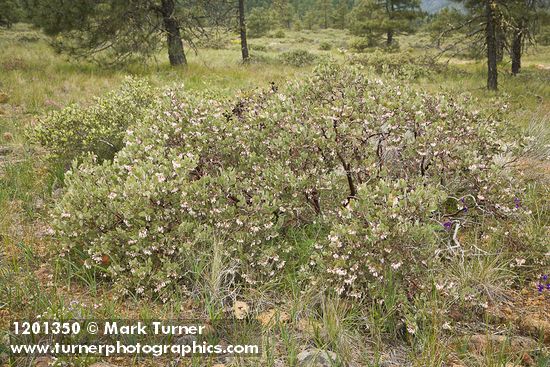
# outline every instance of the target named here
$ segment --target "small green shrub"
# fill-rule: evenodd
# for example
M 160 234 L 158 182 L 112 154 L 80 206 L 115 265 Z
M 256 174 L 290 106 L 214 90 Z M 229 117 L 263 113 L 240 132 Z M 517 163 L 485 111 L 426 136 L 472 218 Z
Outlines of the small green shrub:
M 308 66 L 313 64 L 317 60 L 317 56 L 306 50 L 293 50 L 284 53 L 280 55 L 280 59 L 283 64 L 297 67 Z
M 119 89 L 101 98 L 96 98 L 90 106 L 84 107 L 73 105 L 59 111 L 55 111 L 39 121 L 29 132 L 31 140 L 47 148 L 54 158 L 68 162 L 88 152 L 94 153 L 100 161 L 113 158 L 115 153 L 122 149 L 124 136 L 127 128 L 138 120 L 142 119 L 144 115 L 152 105 L 154 100 L 154 91 L 145 81 L 128 78 Z
M 377 45 L 374 41 L 373 39 L 365 37 L 361 37 L 359 38 L 355 38 L 350 41 L 349 44 L 350 49 L 355 52 L 361 53 L 365 52 L 370 48 L 374 47 Z
M 388 53 L 377 50 L 363 55 L 352 55 L 349 59 L 349 64 L 361 65 L 369 68 L 379 74 L 389 76 L 400 79 L 410 80 L 429 75 L 437 70 L 438 66 L 426 59 L 419 58 L 407 53 Z
M 285 38 L 286 36 L 285 32 L 281 29 L 279 29 L 273 33 L 268 36 L 271 38 Z
M 321 50 L 327 51 L 332 49 L 332 45 L 328 42 L 326 41 L 324 41 L 320 43 L 319 48 Z

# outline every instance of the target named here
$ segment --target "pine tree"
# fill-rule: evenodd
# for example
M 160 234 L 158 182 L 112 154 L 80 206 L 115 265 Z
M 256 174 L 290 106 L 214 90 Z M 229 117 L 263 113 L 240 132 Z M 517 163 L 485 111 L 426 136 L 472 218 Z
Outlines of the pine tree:
M 478 44 L 477 48 L 485 49 L 485 53 L 487 62 L 487 90 L 498 90 L 498 71 L 499 49 L 505 46 L 502 35 L 504 25 L 506 22 L 503 16 L 503 4 L 506 0 L 454 0 L 455 2 L 462 3 L 467 11 L 466 20 L 461 24 L 453 27 L 449 32 L 454 31 L 458 31 L 462 32 L 461 42 L 471 44 Z
M 291 5 L 288 0 L 273 0 L 272 7 L 277 17 L 278 22 L 280 26 L 285 28 L 290 29 L 292 24 L 293 14 L 294 12 Z
M 310 10 L 305 13 L 303 20 L 303 24 L 305 28 L 310 30 L 314 28 L 314 27 L 318 25 L 318 18 L 316 14 L 313 10 Z
M 10 28 L 13 24 L 18 22 L 23 15 L 23 11 L 20 3 L 16 0 L 0 0 L 0 26 L 4 26 Z
M 332 15 L 333 9 L 332 4 L 332 0 L 317 0 L 315 7 L 319 15 L 319 24 L 322 28 L 327 29 L 330 27 L 330 22 Z
M 485 30 L 487 53 L 488 74 L 487 87 L 490 90 L 497 90 L 498 88 L 497 52 L 497 29 L 498 7 L 498 3 L 493 0 L 485 0 L 485 17 L 486 19 Z
M 352 17 L 353 19 L 351 28 L 352 32 L 358 35 L 370 37 L 377 35 L 386 34 L 386 45 L 391 46 L 394 41 L 394 36 L 403 33 L 409 33 L 414 31 L 414 20 L 420 17 L 422 14 L 419 0 L 364 0 L 354 9 Z
M 463 4 L 468 11 L 468 21 L 463 24 L 468 29 L 466 42 L 475 42 L 486 48 L 488 74 L 487 81 L 487 89 L 492 90 L 498 90 L 498 73 L 497 64 L 504 49 L 509 49 L 512 61 L 512 74 L 519 73 L 521 66 L 521 56 L 526 45 L 534 40 L 533 34 L 543 10 L 548 9 L 550 2 L 545 0 L 453 0 Z
M 535 43 L 535 33 L 544 16 L 546 11 L 550 9 L 550 1 L 544 0 L 511 0 L 507 3 L 506 10 L 506 16 L 510 41 L 511 72 L 514 76 L 519 73 L 521 69 L 521 60 L 523 52 L 528 45 Z
M 338 1 L 335 8 L 333 12 L 332 21 L 333 24 L 335 28 L 342 29 L 346 28 L 346 21 L 350 10 L 349 5 L 347 0 L 338 0 Z
M 268 33 L 274 26 L 274 15 L 272 10 L 261 7 L 257 7 L 252 9 L 248 15 L 247 24 L 248 35 L 251 37 L 261 37 Z
M 187 63 L 183 46 L 182 38 L 189 39 L 203 28 L 204 17 L 219 13 L 217 7 L 223 5 L 221 0 L 153 0 L 131 1 L 105 0 L 75 0 L 71 1 L 57 0 L 24 0 L 32 22 L 43 29 L 49 35 L 63 35 L 63 42 L 58 42 L 57 46 L 61 51 L 65 51 L 78 57 L 96 58 L 101 55 L 110 62 L 117 63 L 124 62 L 132 58 L 147 58 L 159 51 L 159 39 L 165 38 L 170 62 L 173 66 L 183 65 Z
M 449 34 L 448 30 L 464 22 L 466 16 L 461 12 L 452 8 L 445 8 L 430 17 L 426 25 L 425 30 L 430 34 L 433 44 L 439 49 L 441 49 L 444 42 L 449 38 Z
M 239 29 L 241 45 L 241 50 L 242 58 L 244 63 L 248 62 L 249 58 L 249 53 L 247 40 L 247 36 L 245 16 L 245 0 L 238 0 L 238 9 L 239 25 Z

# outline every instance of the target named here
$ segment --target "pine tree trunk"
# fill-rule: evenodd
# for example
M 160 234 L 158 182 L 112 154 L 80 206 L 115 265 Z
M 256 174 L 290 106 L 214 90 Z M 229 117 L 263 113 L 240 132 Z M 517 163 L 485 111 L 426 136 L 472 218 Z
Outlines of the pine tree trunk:
M 178 22 L 174 16 L 175 8 L 175 0 L 161 0 L 161 10 L 163 18 L 164 28 L 167 35 L 167 42 L 170 64 L 173 66 L 186 65 L 187 61 L 185 55 Z
M 522 27 L 515 31 L 513 38 L 511 52 L 512 65 L 511 66 L 511 71 L 513 75 L 517 75 L 520 71 L 521 67 L 522 45 Z
M 504 57 L 504 53 L 505 41 L 503 36 L 499 34 L 498 34 L 496 38 L 497 44 L 497 63 L 499 63 L 503 61 Z
M 394 33 L 391 29 L 387 31 L 387 35 L 386 44 L 387 46 L 391 46 L 393 43 L 393 37 Z
M 496 38 L 495 15 L 495 10 L 493 7 L 494 0 L 486 0 L 486 32 L 487 54 L 488 75 L 487 86 L 488 90 L 498 90 L 498 81 L 497 58 L 497 42 Z
M 249 57 L 248 52 L 248 44 L 246 40 L 246 23 L 244 17 L 244 0 L 239 0 L 239 30 L 241 34 L 241 51 L 243 58 L 243 62 L 247 62 Z

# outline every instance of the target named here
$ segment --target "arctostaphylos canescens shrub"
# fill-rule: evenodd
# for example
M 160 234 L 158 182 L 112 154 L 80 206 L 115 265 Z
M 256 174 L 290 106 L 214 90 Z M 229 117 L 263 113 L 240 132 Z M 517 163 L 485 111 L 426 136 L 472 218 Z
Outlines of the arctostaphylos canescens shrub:
M 361 299 L 369 296 L 389 271 L 404 282 L 422 282 L 439 248 L 446 248 L 458 221 L 464 216 L 502 215 L 521 216 L 513 202 L 518 190 L 504 163 L 513 148 L 501 138 L 500 123 L 471 111 L 449 96 L 424 94 L 404 86 L 366 78 L 358 69 L 323 64 L 307 79 L 290 83 L 283 88 L 251 93 L 232 102 L 203 96 L 195 97 L 176 89 L 166 91 L 150 111 L 125 131 L 123 147 L 111 161 L 98 162 L 92 154 L 66 174 L 66 190 L 54 212 L 54 227 L 64 256 L 83 256 L 85 266 L 99 268 L 125 293 L 159 296 L 165 300 L 174 289 L 189 286 L 188 265 L 195 257 L 221 247 L 227 256 L 236 262 L 236 273 L 244 283 L 266 282 L 283 272 L 295 250 L 284 240 L 285 230 L 313 223 L 324 225 L 329 236 L 312 246 L 309 261 L 302 265 L 316 286 L 329 287 L 340 294 Z
M 128 78 L 119 89 L 112 92 L 101 98 L 97 98 L 87 107 L 73 105 L 52 113 L 40 120 L 30 133 L 31 140 L 47 148 L 54 158 L 68 162 L 88 152 L 94 153 L 100 161 L 106 159 L 112 159 L 115 153 L 121 149 L 124 135 L 127 128 L 137 120 L 141 120 L 154 101 L 154 90 L 144 80 Z

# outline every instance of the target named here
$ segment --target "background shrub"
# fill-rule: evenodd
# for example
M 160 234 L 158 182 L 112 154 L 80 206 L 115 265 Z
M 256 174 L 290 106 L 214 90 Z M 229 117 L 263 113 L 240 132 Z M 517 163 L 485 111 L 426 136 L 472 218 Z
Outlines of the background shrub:
M 100 161 L 113 158 L 115 153 L 121 149 L 124 135 L 127 128 L 143 117 L 153 103 L 155 93 L 148 83 L 142 80 L 129 78 L 123 84 L 121 88 L 100 98 L 95 98 L 89 106 L 85 107 L 73 105 L 58 111 L 53 112 L 43 119 L 30 131 L 31 140 L 47 148 L 54 158 L 64 160 L 68 162 L 88 152 L 94 153 Z
M 408 53 L 389 53 L 377 50 L 370 53 L 359 55 L 352 55 L 349 59 L 349 63 L 357 65 L 362 65 L 367 67 L 379 74 L 396 78 L 408 80 L 430 75 L 434 71 L 435 65 L 425 58 L 421 59 Z
M 375 47 L 377 44 L 373 39 L 365 37 L 358 37 L 353 39 L 349 42 L 349 46 L 351 50 L 360 53 L 365 52 L 370 48 Z
M 320 43 L 319 48 L 321 50 L 327 51 L 332 49 L 332 45 L 328 42 L 326 41 L 324 41 Z
M 283 64 L 289 65 L 297 67 L 312 65 L 316 60 L 317 56 L 306 50 L 293 50 L 284 53 L 280 55 L 280 59 Z
M 269 35 L 270 38 L 285 38 L 286 36 L 286 35 L 284 31 L 285 30 L 279 29 Z

